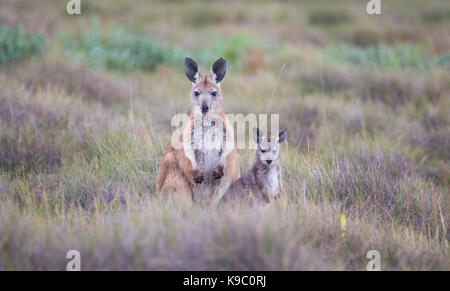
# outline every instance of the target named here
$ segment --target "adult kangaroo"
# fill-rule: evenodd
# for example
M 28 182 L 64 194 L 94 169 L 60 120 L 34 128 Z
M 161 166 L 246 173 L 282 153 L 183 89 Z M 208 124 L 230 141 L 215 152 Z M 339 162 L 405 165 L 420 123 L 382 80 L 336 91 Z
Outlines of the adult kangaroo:
M 192 88 L 190 93 L 191 111 L 190 117 L 181 134 L 172 138 L 172 140 L 166 147 L 160 162 L 156 182 L 156 192 L 163 196 L 184 195 L 190 195 L 194 201 L 207 202 L 218 202 L 225 191 L 240 175 L 240 171 L 234 139 L 234 131 L 233 127 L 227 118 L 223 109 L 223 99 L 220 84 L 226 74 L 226 61 L 221 57 L 213 63 L 210 73 L 202 74 L 197 64 L 192 58 L 186 58 L 184 64 L 186 76 L 192 83 Z M 174 141 L 181 141 L 182 146 L 174 146 Z

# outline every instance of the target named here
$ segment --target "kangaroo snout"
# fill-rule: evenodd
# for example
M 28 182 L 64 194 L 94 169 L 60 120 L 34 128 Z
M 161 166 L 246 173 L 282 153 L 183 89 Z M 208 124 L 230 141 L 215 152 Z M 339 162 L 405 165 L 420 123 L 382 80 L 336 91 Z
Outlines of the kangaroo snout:
M 204 113 L 208 112 L 209 108 L 210 107 L 206 104 L 202 104 L 201 108 L 202 112 L 203 113 Z

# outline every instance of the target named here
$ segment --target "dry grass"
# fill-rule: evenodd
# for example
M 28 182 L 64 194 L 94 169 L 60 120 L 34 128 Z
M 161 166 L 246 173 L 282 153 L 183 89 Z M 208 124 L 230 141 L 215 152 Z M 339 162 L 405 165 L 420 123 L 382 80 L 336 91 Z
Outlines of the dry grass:
M 83 270 L 365 270 L 368 250 L 377 249 L 381 254 L 382 270 L 449 270 L 450 153 L 449 140 L 450 135 L 448 66 L 432 66 L 419 69 L 375 66 L 370 70 L 361 65 L 329 57 L 328 48 L 344 41 L 364 47 L 383 42 L 388 46 L 406 42 L 423 47 L 430 58 L 449 51 L 441 25 L 447 21 L 447 3 L 433 3 L 439 10 L 427 9 L 423 1 L 407 5 L 401 0 L 384 3 L 382 22 L 365 16 L 364 9 L 349 0 L 338 7 L 318 5 L 317 1 L 264 3 L 254 2 L 204 2 L 194 5 L 187 1 L 159 2 L 96 1 L 86 7 L 87 14 L 75 19 L 65 15 L 55 0 L 44 1 L 41 8 L 14 1 L 1 0 L 0 24 L 24 25 L 27 29 L 45 31 L 48 39 L 48 51 L 41 57 L 28 58 L 0 69 L 0 270 L 61 270 L 65 268 L 67 250 L 80 250 Z M 223 36 L 229 36 L 225 51 L 235 58 L 222 85 L 227 113 L 280 113 L 280 126 L 289 128 L 288 143 L 282 147 L 284 198 L 264 207 L 237 205 L 233 208 L 194 205 L 180 201 L 160 201 L 153 197 L 158 162 L 171 133 L 170 120 L 174 113 L 187 112 L 189 84 L 180 65 L 165 63 L 150 71 L 137 69 L 124 72 L 110 69 L 95 70 L 65 50 L 58 35 L 80 34 L 88 25 L 89 16 L 96 16 L 102 29 L 124 26 L 129 33 L 149 34 L 166 43 L 191 51 L 207 46 L 219 46 Z M 241 172 L 246 171 L 254 160 L 253 151 L 240 151 Z M 343 233 L 339 219 L 343 213 L 347 218 L 347 227 Z M 204 11 L 216 11 L 203 19 Z M 236 30 L 243 31 L 241 37 L 234 37 Z M 411 30 L 418 31 L 417 37 L 410 35 Z M 37 9 L 47 16 L 37 15 Z

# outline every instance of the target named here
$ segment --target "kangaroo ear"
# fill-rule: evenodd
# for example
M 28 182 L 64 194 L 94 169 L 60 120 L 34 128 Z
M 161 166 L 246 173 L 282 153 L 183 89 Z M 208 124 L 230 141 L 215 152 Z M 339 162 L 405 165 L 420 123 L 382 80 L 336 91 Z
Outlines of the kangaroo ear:
M 226 60 L 222 58 L 220 58 L 214 62 L 211 69 L 212 72 L 216 82 L 218 83 L 221 82 L 224 77 L 226 73 Z
M 261 140 L 263 137 L 263 132 L 258 128 L 253 128 L 252 131 L 253 138 L 256 143 L 259 144 Z
M 280 144 L 284 142 L 287 135 L 287 128 L 286 128 L 282 130 L 279 134 L 278 142 L 280 143 Z
M 185 72 L 188 79 L 193 83 L 195 83 L 199 72 L 197 63 L 192 59 L 188 57 L 186 57 L 184 63 Z

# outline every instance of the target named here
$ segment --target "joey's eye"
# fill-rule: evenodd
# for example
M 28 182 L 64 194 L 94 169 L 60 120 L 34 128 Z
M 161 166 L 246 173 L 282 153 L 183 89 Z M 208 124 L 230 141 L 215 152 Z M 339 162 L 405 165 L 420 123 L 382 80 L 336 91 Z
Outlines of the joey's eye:
M 199 91 L 195 91 L 194 94 L 197 98 L 200 94 L 200 92 Z
M 215 91 L 210 94 L 214 97 L 218 96 L 217 95 L 217 92 Z
M 266 152 L 266 150 L 262 150 L 261 148 L 261 152 L 264 153 Z

